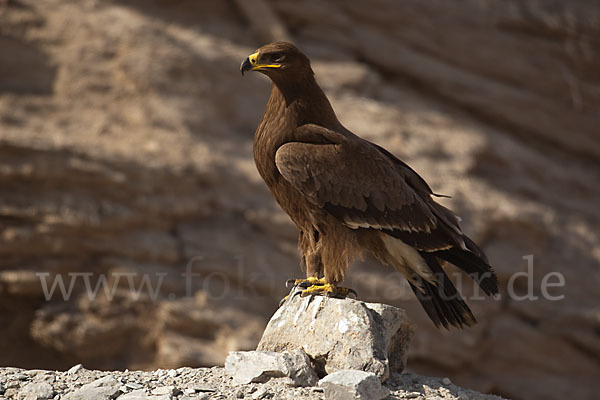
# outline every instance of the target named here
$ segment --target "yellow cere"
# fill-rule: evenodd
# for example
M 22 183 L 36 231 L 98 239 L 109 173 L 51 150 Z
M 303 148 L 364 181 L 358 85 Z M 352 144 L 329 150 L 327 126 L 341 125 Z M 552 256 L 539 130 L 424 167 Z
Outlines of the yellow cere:
M 278 64 L 257 64 L 259 52 L 256 52 L 248 56 L 248 58 L 252 66 L 251 70 L 259 70 L 267 68 L 279 68 L 282 66 Z

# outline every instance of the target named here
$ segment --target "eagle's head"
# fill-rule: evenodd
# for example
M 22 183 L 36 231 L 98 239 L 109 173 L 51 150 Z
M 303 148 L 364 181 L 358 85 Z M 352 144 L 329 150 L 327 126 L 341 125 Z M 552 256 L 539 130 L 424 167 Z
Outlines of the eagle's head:
M 275 82 L 288 79 L 301 77 L 307 74 L 313 74 L 309 60 L 297 47 L 290 43 L 282 41 L 278 41 L 262 46 L 244 60 L 239 68 L 242 74 L 247 71 L 258 71 L 268 76 Z

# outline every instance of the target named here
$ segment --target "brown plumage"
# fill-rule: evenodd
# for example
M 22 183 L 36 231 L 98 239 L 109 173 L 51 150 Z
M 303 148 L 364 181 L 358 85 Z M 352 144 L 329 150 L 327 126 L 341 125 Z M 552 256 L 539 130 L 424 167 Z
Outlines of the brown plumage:
M 241 71 L 255 70 L 264 73 L 273 81 L 273 88 L 263 117 L 256 131 L 253 148 L 257 169 L 279 204 L 289 215 L 300 231 L 299 246 L 308 277 L 324 277 L 327 282 L 335 285 L 342 281 L 349 264 L 367 251 L 382 263 L 393 267 L 405 276 L 428 315 L 437 326 L 470 326 L 477 322 L 442 268 L 445 262 L 451 262 L 474 278 L 488 295 L 498 293 L 498 282 L 483 252 L 460 230 L 458 218 L 450 211 L 433 200 L 434 194 L 426 182 L 406 164 L 384 149 L 353 134 L 339 122 L 328 100 L 316 81 L 308 58 L 293 45 L 285 42 L 275 42 L 262 47 L 242 62 Z

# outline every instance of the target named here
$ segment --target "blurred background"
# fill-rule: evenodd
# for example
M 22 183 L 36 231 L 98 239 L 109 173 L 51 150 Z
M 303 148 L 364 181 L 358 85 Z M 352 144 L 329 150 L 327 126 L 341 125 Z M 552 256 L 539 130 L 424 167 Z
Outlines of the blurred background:
M 254 348 L 268 319 L 286 291 L 284 280 L 301 276 L 294 227 L 277 206 L 254 168 L 251 142 L 270 90 L 270 83 L 257 73 L 240 77 L 239 63 L 256 48 L 274 39 L 289 38 L 311 57 L 318 79 L 342 122 L 357 134 L 382 145 L 414 167 L 437 192 L 453 196 L 443 201 L 463 218 L 463 229 L 485 249 L 502 282 L 502 299 L 469 302 L 480 323 L 475 329 L 437 331 L 412 296 L 406 296 L 401 278 L 368 260 L 352 267 L 347 280 L 364 300 L 385 302 L 407 309 L 417 328 L 408 365 L 416 373 L 448 377 L 459 385 L 516 399 L 595 399 L 600 371 L 600 19 L 598 0 L 406 0 L 402 1 L 186 0 L 0 0 L 0 365 L 61 370 L 82 362 L 87 368 L 120 369 L 221 365 L 228 351 Z M 532 293 L 540 299 L 519 301 L 507 296 L 506 285 L 513 274 L 527 271 L 527 255 L 533 255 Z M 541 282 L 549 272 L 561 272 L 566 284 L 548 291 L 565 299 L 553 302 L 541 296 Z M 43 293 L 60 276 L 69 295 Z M 523 275 L 514 281 L 519 295 L 530 289 Z M 469 294 L 469 280 L 464 281 L 463 293 Z

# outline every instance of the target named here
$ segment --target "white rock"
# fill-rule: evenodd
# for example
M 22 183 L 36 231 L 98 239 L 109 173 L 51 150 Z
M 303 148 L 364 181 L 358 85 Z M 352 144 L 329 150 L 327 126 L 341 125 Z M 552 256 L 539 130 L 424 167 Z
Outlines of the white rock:
M 67 372 L 67 374 L 71 374 L 69 375 L 75 374 L 84 368 L 82 364 L 78 364 L 70 368 Z
M 131 391 L 131 392 L 121 396 L 119 396 L 119 400 L 145 400 L 149 397 L 148 396 L 145 390 L 145 389 L 139 389 Z
M 6 384 L 6 388 L 8 389 L 20 387 L 20 385 L 19 381 L 8 381 Z
M 28 378 L 28 376 L 24 374 L 20 373 L 14 373 L 16 374 L 11 374 L 6 377 L 7 379 L 23 381 L 21 380 L 27 380 Z
M 391 372 L 401 372 L 406 364 L 408 346 L 414 333 L 414 328 L 408 320 L 405 311 L 389 305 L 369 303 L 348 299 L 340 299 L 317 296 L 304 297 L 293 296 L 278 309 L 269 322 L 256 350 L 281 352 L 286 350 L 303 349 L 313 361 L 319 374 L 328 374 L 336 371 L 348 369 L 362 370 L 374 373 L 384 382 Z
M 108 375 L 82 386 L 79 390 L 69 393 L 62 398 L 65 400 L 106 400 L 115 398 L 122 393 L 119 387 L 121 386 L 120 382 L 110 375 Z
M 118 400 L 171 400 L 172 396 L 167 394 L 159 395 L 148 395 L 144 389 L 139 389 L 131 392 L 122 396 L 118 397 Z
M 19 393 L 18 398 L 25 400 L 43 400 L 52 399 L 54 395 L 54 390 L 52 386 L 48 383 L 43 382 L 41 383 L 30 383 L 24 386 Z
M 175 370 L 169 370 L 168 372 L 168 376 L 172 378 L 174 378 L 178 376 L 180 374 Z
M 125 384 L 126 387 L 132 390 L 135 390 L 140 389 L 144 387 L 143 385 L 136 382 L 129 382 Z
M 281 353 L 264 351 L 231 352 L 227 358 L 225 364 L 225 372 L 232 377 L 234 385 L 245 384 L 253 382 L 265 382 L 271 378 L 278 378 L 287 377 L 289 385 L 298 386 L 312 386 L 317 383 L 318 378 L 311 366 L 310 360 L 304 351 L 298 349 L 291 351 L 285 351 Z
M 176 396 L 181 391 L 174 386 L 170 385 L 171 386 L 164 386 L 153 389 L 151 393 L 154 395 L 169 395 Z
M 357 370 L 341 370 L 327 376 L 319 381 L 319 386 L 324 389 L 325 398 L 329 400 L 352 400 L 356 399 L 365 400 L 380 400 L 390 395 L 389 390 L 381 386 L 380 380 L 374 373 Z

